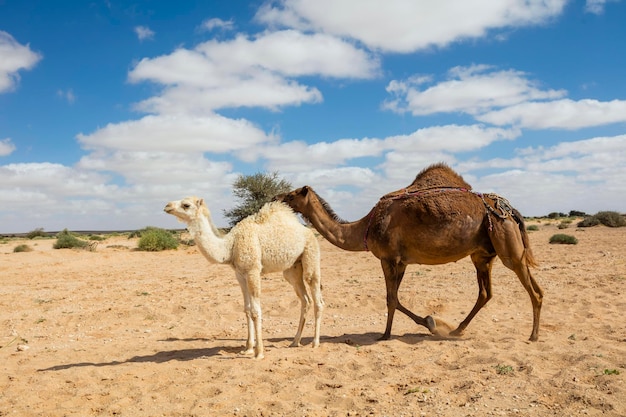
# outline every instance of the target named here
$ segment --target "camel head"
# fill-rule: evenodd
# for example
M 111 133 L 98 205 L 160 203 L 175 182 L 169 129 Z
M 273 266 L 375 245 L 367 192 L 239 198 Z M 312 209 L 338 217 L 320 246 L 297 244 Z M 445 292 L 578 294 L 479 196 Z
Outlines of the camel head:
M 208 211 L 202 198 L 191 196 L 193 197 L 187 197 L 181 200 L 168 202 L 164 209 L 166 213 L 173 215 L 178 218 L 179 221 L 189 224 L 193 220 L 204 214 Z
M 303 209 L 308 203 L 309 193 L 313 194 L 313 190 L 307 185 L 287 193 L 276 195 L 273 200 L 282 202 L 290 206 L 293 210 L 297 212 L 302 213 Z

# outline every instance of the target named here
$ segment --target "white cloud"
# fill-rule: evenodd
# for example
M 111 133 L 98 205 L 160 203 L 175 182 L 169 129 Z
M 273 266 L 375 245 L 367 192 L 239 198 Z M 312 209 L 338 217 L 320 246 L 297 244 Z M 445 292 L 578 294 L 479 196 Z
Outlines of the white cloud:
M 392 80 L 387 87 L 387 91 L 395 97 L 385 102 L 382 107 L 399 112 L 410 112 L 414 115 L 426 115 L 441 112 L 460 112 L 475 115 L 496 108 L 511 106 L 531 100 L 553 99 L 562 97 L 567 93 L 562 90 L 540 90 L 536 82 L 529 80 L 523 72 L 512 70 L 496 70 L 486 65 L 476 65 L 468 67 L 455 67 L 448 71 L 448 79 L 432 86 L 424 86 L 432 81 L 432 77 L 415 76 L 403 81 Z
M 8 33 L 0 30 L 0 65 L 0 93 L 11 91 L 19 81 L 19 76 L 18 71 L 23 70 L 29 70 L 33 68 L 42 57 L 40 54 L 32 51 L 29 45 L 23 45 L 19 43 Z
M 587 0 L 586 3 L 585 7 L 585 11 L 590 13 L 597 14 L 602 14 L 604 11 L 606 4 L 607 3 L 612 1 L 614 2 L 619 1 L 621 0 Z
M 418 130 L 409 135 L 405 135 L 390 137 L 385 140 L 389 150 L 385 155 L 384 161 L 378 166 L 384 173 L 384 177 L 398 187 L 406 186 L 420 170 L 435 162 L 442 161 L 452 165 L 457 161 L 456 153 L 476 151 L 487 147 L 496 141 L 513 140 L 520 136 L 520 131 L 495 128 L 490 128 L 480 125 L 447 125 L 445 126 L 435 126 Z
M 150 29 L 149 27 L 145 26 L 135 26 L 134 30 L 139 40 L 141 41 L 154 39 L 155 32 Z
M 254 153 L 254 157 L 261 156 L 266 160 L 270 170 L 297 172 L 310 171 L 314 169 L 324 169 L 346 164 L 349 160 L 371 156 L 379 156 L 385 149 L 384 140 L 365 138 L 363 139 L 342 139 L 332 142 L 321 142 L 310 144 L 298 141 L 288 142 L 275 146 L 271 146 L 248 150 L 249 153 Z
M 76 168 L 101 172 L 114 172 L 124 177 L 126 186 L 157 190 L 158 194 L 162 194 L 164 190 L 169 189 L 173 193 L 189 192 L 209 189 L 214 190 L 223 190 L 230 187 L 232 181 L 223 184 L 223 179 L 231 175 L 232 164 L 228 162 L 217 162 L 206 159 L 201 153 L 129 151 L 97 151 L 81 158 Z
M 476 177 L 472 183 L 476 190 L 484 192 L 497 192 L 506 197 L 526 215 L 545 215 L 554 211 L 584 210 L 591 213 L 603 210 L 625 211 L 620 199 L 626 192 L 626 184 L 623 180 L 626 176 L 626 134 L 612 137 L 599 137 L 569 142 L 563 142 L 548 148 L 540 147 L 528 148 L 519 150 L 519 155 L 512 159 L 498 159 L 457 163 L 457 168 L 462 172 L 469 172 L 491 170 L 497 172 Z
M 14 152 L 16 148 L 14 144 L 12 142 L 10 138 L 6 138 L 2 140 L 0 140 L 0 157 L 3 156 L 7 156 Z
M 112 154 L 101 152 L 84 157 L 75 168 L 53 163 L 25 163 L 0 166 L 0 200 L 4 203 L 0 218 L 0 228 L 3 233 L 25 232 L 40 227 L 52 231 L 67 228 L 74 230 L 116 230 L 135 229 L 149 225 L 168 227 L 180 227 L 163 213 L 162 209 L 167 201 L 193 194 L 203 196 L 211 205 L 217 222 L 221 225 L 226 225 L 221 216 L 222 209 L 232 206 L 230 194 L 236 175 L 232 173 L 232 166 L 225 162 L 211 162 L 196 154 L 172 154 L 141 152 L 116 152 Z M 121 183 L 118 179 L 118 175 L 125 179 Z M 33 210 L 34 206 L 45 209 Z
M 419 130 L 410 135 L 376 140 L 366 139 L 363 144 L 353 143 L 357 155 L 380 155 L 382 161 L 377 165 L 370 160 L 367 167 L 358 167 L 358 159 L 349 158 L 349 152 L 342 153 L 343 145 L 351 142 L 345 140 L 325 144 L 323 153 L 310 152 L 311 147 L 301 143 L 288 143 L 278 148 L 278 155 L 290 153 L 295 162 L 283 157 L 271 159 L 273 169 L 279 169 L 296 187 L 307 184 L 315 188 L 345 220 L 354 220 L 364 216 L 382 194 L 407 186 L 419 171 L 434 162 L 444 161 L 464 176 L 476 191 L 497 192 L 510 200 L 523 214 L 532 216 L 545 215 L 554 211 L 585 210 L 591 213 L 603 210 L 625 210 L 618 202 L 626 192 L 626 184 L 623 180 L 626 176 L 626 135 L 599 137 L 571 142 L 563 142 L 549 148 L 530 148 L 518 150 L 518 154 L 509 160 L 504 158 L 458 161 L 456 152 L 470 149 L 479 150 L 496 140 L 510 140 L 520 133 L 514 130 L 489 129 L 479 126 L 440 126 L 435 128 Z M 448 139 L 460 136 L 464 138 L 448 149 Z M 326 166 L 319 163 L 329 157 L 334 162 Z M 369 152 L 357 152 L 368 148 L 365 144 L 369 146 Z M 343 187 L 351 187 L 348 192 Z
M 415 175 L 415 160 L 436 161 L 442 159 L 449 160 L 454 153 L 479 150 L 497 141 L 516 139 L 520 135 L 520 131 L 497 128 L 487 128 L 481 125 L 448 125 L 446 126 L 436 126 L 420 129 L 409 134 L 392 136 L 385 138 L 342 139 L 332 142 L 320 142 L 311 144 L 295 141 L 273 146 L 264 146 L 247 152 L 257 152 L 267 163 L 271 170 L 296 173 L 309 172 L 321 169 L 326 170 L 340 166 L 351 165 L 359 165 L 359 158 L 380 158 L 384 157 L 385 161 L 379 166 L 388 172 L 391 164 L 398 164 L 407 179 Z
M 232 30 L 234 27 L 234 23 L 232 19 L 227 21 L 217 18 L 211 18 L 203 21 L 201 25 L 201 29 L 209 31 L 216 29 L 227 30 Z
M 22 163 L 0 166 L 0 175 L 3 179 L 2 184 L 2 190 L 15 189 L 19 195 L 24 190 L 37 190 L 37 193 L 28 191 L 33 196 L 40 195 L 53 196 L 55 200 L 67 197 L 93 196 L 98 194 L 105 195 L 113 191 L 115 187 L 104 185 L 97 186 L 96 184 L 104 184 L 108 182 L 108 176 L 94 172 L 77 170 L 56 163 Z M 14 201 L 13 196 L 8 201 Z
M 407 53 L 435 46 L 442 47 L 460 40 L 483 37 L 489 31 L 495 29 L 539 24 L 559 15 L 567 2 L 563 0 L 449 0 L 441 1 L 419 0 L 390 0 L 383 2 L 376 0 L 281 0 L 268 3 L 261 7 L 256 16 L 257 20 L 265 24 L 285 26 L 302 30 L 312 30 L 354 39 L 364 43 L 371 48 L 386 51 Z
M 497 141 L 517 139 L 521 133 L 517 130 L 510 130 L 498 128 L 488 128 L 482 125 L 445 125 L 443 126 L 436 126 L 420 129 L 410 134 L 406 135 L 393 136 L 385 139 L 387 147 L 409 154 L 413 153 L 434 152 L 441 152 L 454 153 L 472 151 L 481 149 Z
M 162 94 L 143 101 L 137 106 L 139 110 L 160 113 L 182 111 L 189 112 L 194 108 L 201 112 L 227 107 L 250 106 L 273 108 L 288 105 L 298 105 L 305 102 L 314 103 L 321 101 L 321 94 L 317 89 L 299 84 L 292 78 L 304 76 L 315 76 L 345 78 L 370 78 L 376 75 L 380 65 L 378 59 L 348 43 L 327 35 L 318 34 L 308 35 L 292 30 L 262 34 L 253 39 L 240 35 L 233 39 L 222 42 L 213 40 L 201 44 L 192 50 L 181 48 L 168 55 L 142 60 L 129 72 L 130 82 L 152 81 L 167 87 Z
M 466 113 L 481 122 L 502 126 L 513 126 L 517 128 L 546 129 L 556 128 L 570 130 L 626 121 L 626 101 L 618 100 L 603 102 L 592 99 L 573 100 L 565 98 L 568 93 L 564 90 L 542 89 L 536 81 L 530 80 L 525 73 L 513 70 L 498 70 L 486 65 L 475 65 L 468 67 L 456 67 L 448 71 L 448 78 L 435 84 L 432 76 L 417 75 L 404 80 L 392 80 L 387 87 L 387 91 L 394 97 L 385 101 L 382 108 L 400 113 L 409 112 L 414 115 L 428 115 L 438 113 Z
M 592 99 L 585 99 L 576 101 L 569 99 L 563 99 L 546 102 L 528 102 L 519 104 L 499 110 L 495 110 L 476 117 L 479 120 L 498 125 L 514 125 L 520 127 L 534 129 L 546 129 L 555 128 L 572 130 L 586 127 L 597 126 L 626 121 L 626 100 L 615 100 L 604 102 Z
M 156 116 L 150 115 L 137 120 L 108 125 L 90 134 L 78 134 L 77 139 L 86 149 L 109 149 L 127 151 L 195 152 L 227 153 L 274 140 L 248 121 L 231 119 L 215 114 L 200 117 L 179 114 Z
M 251 79 L 236 79 L 228 80 L 226 76 L 222 83 L 210 88 L 205 88 L 190 86 L 177 86 L 166 88 L 160 95 L 149 98 L 138 103 L 134 106 L 136 110 L 149 113 L 166 114 L 181 114 L 203 115 L 218 109 L 244 107 L 261 107 L 276 110 L 280 107 L 290 105 L 294 106 L 304 103 L 317 103 L 322 101 L 322 94 L 315 88 L 311 88 L 272 74 L 262 72 Z

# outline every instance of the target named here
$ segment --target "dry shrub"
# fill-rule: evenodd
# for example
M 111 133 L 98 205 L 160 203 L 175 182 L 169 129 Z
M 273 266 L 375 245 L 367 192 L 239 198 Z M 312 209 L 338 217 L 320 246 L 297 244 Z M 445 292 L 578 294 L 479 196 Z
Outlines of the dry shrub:
M 626 226 L 626 219 L 620 213 L 613 211 L 603 211 L 591 216 L 586 217 L 576 225 L 579 227 L 590 227 L 602 224 L 608 227 L 622 227 Z
M 33 249 L 29 246 L 25 244 L 21 244 L 17 246 L 16 246 L 13 251 L 14 253 L 23 252 L 31 252 Z
M 549 243 L 554 244 L 577 244 L 578 240 L 573 236 L 564 234 L 555 234 L 550 238 Z

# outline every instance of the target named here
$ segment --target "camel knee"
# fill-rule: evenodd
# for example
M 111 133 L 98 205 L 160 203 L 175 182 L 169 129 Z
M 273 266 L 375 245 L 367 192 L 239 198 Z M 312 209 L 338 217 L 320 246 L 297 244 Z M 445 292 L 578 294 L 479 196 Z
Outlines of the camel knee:
M 322 301 L 321 301 L 315 304 L 315 314 L 316 318 L 321 317 L 322 314 L 325 308 L 325 303 Z
M 386 300 L 387 307 L 390 307 L 397 308 L 399 301 L 397 295 L 392 294 L 388 294 Z
M 484 288 L 481 288 L 478 293 L 477 304 L 482 307 L 483 306 L 489 301 L 492 299 L 492 292 Z
M 254 308 L 250 308 L 246 313 L 251 320 L 255 323 L 256 323 L 261 319 L 262 315 L 260 308 L 256 308 L 252 307 Z

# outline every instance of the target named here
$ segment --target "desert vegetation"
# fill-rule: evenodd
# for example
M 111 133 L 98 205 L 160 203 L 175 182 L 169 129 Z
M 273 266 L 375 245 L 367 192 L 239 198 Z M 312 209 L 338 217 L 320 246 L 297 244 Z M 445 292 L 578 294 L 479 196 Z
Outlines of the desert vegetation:
M 137 248 L 142 251 L 159 251 L 172 249 L 176 249 L 179 244 L 179 239 L 171 232 L 161 228 L 149 226 L 136 233 L 131 234 L 131 236 L 140 235 Z
M 562 234 L 555 234 L 549 239 L 549 243 L 554 244 L 577 244 L 579 240 L 575 237 L 570 235 Z
M 579 227 L 589 227 L 596 226 L 601 224 L 608 227 L 622 227 L 626 226 L 626 218 L 621 214 L 615 211 L 601 211 L 594 215 L 586 217 L 576 225 Z
M 25 244 L 19 244 L 21 245 L 17 245 L 13 250 L 14 253 L 25 252 L 30 252 L 33 250 L 29 245 Z

